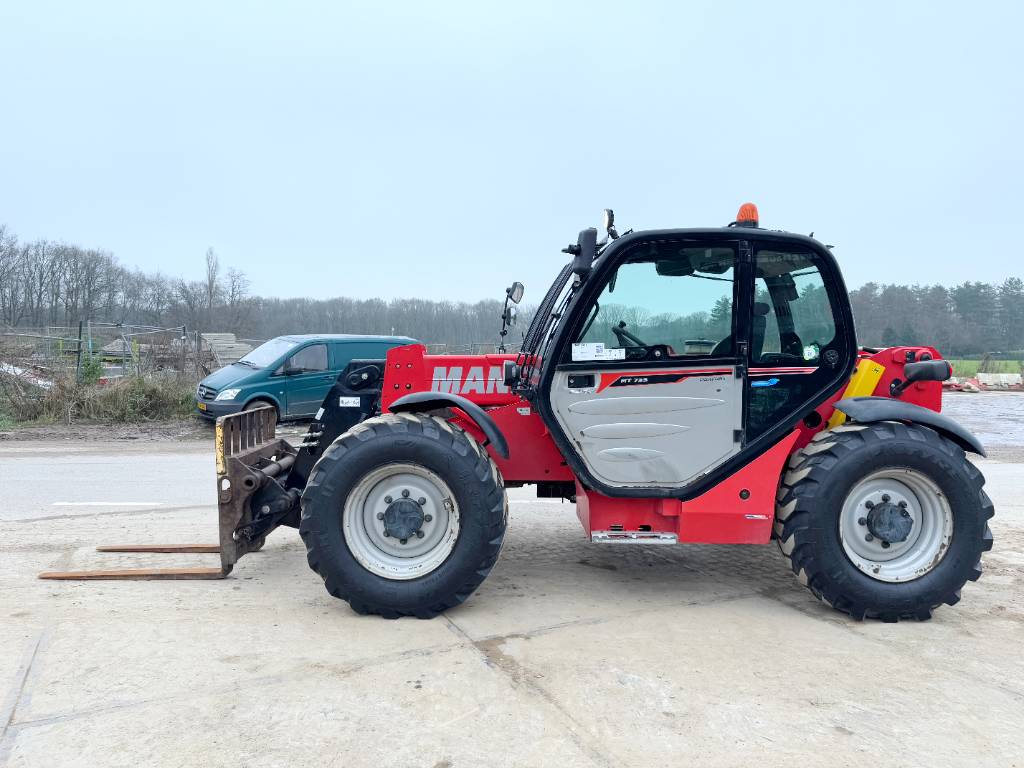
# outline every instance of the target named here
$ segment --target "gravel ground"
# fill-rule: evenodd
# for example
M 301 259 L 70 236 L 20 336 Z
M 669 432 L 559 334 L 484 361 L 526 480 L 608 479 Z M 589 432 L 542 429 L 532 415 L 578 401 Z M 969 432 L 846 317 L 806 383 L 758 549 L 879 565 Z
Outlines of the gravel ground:
M 6 431 L 0 431 L 0 440 L 41 442 L 48 441 L 90 442 L 128 441 L 163 442 L 208 441 L 212 444 L 214 433 L 214 423 L 196 417 L 181 420 L 144 422 L 136 424 L 83 424 L 61 425 L 55 424 L 18 426 Z M 288 422 L 279 426 L 279 432 L 287 436 L 300 434 L 306 431 L 306 423 Z
M 55 424 L 18 426 L 6 431 L 0 431 L 0 440 L 19 441 L 55 441 L 88 442 L 120 440 L 143 440 L 157 442 L 213 439 L 213 425 L 198 418 L 181 420 L 147 422 L 135 424 L 77 424 L 67 425 Z

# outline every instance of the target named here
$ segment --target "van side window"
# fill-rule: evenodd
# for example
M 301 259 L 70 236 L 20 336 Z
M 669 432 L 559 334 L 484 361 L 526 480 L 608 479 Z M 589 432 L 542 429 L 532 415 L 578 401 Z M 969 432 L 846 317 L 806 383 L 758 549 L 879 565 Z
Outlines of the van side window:
M 304 348 L 292 356 L 287 364 L 290 369 L 308 372 L 327 371 L 328 367 L 327 344 L 315 344 Z

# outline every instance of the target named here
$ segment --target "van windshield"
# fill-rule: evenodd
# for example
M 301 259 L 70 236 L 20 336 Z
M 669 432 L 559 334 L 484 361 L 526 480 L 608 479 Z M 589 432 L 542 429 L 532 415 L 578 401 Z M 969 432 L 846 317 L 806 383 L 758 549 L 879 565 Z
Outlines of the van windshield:
M 277 338 L 268 341 L 253 350 L 240 359 L 238 363 L 249 367 L 262 368 L 274 363 L 287 352 L 296 346 L 298 342 L 288 340 L 281 338 Z

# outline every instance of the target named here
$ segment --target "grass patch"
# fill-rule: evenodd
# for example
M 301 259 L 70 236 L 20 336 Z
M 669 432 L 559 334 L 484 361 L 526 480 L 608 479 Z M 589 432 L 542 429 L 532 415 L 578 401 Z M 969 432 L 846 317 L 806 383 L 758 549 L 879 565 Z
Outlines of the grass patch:
M 949 361 L 953 366 L 954 376 L 970 378 L 976 376 L 979 372 L 988 373 L 1022 373 L 1022 362 L 1015 360 L 992 360 L 984 361 L 980 360 L 950 359 Z
M 57 379 L 49 390 L 13 385 L 0 386 L 0 414 L 6 414 L 12 423 L 100 423 L 113 424 L 171 420 L 190 416 L 194 407 L 194 381 L 179 376 L 156 376 L 151 378 L 129 377 L 105 385 L 77 382 L 72 378 Z

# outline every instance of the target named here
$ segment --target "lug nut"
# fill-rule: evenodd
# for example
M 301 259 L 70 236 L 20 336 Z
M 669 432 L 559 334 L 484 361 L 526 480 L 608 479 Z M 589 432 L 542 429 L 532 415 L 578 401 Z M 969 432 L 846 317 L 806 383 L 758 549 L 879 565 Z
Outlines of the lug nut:
M 383 533 L 383 536 L 386 537 L 390 537 L 390 534 L 388 530 L 386 528 Z
M 407 498 L 411 495 L 408 489 L 403 489 L 401 493 L 401 494 L 403 498 Z
M 417 538 L 423 538 L 425 533 L 421 530 L 417 530 L 416 533 Z
M 874 541 L 874 537 L 871 533 L 865 535 L 865 541 L 870 542 Z
M 870 499 L 865 502 L 865 507 L 869 509 L 872 509 L 875 505 L 876 504 Z
M 882 541 L 881 544 L 882 547 L 888 549 L 890 546 L 890 542 L 886 541 Z
M 905 508 L 902 512 L 902 516 L 906 518 L 908 518 L 910 517 L 910 513 Z
M 888 503 L 889 502 L 891 497 L 887 494 L 883 494 L 881 498 L 884 503 Z
M 387 495 L 389 496 L 385 496 L 384 501 L 386 504 L 390 504 L 393 500 L 391 496 Z
M 897 505 L 901 508 L 906 508 L 907 504 L 906 500 L 900 500 Z
M 428 514 L 424 516 L 424 522 L 431 522 L 433 518 L 432 519 L 432 515 Z
M 407 543 L 407 539 L 403 539 L 400 539 L 400 544 L 402 544 L 403 545 Z
M 867 524 L 867 518 L 861 516 L 858 520 L 858 524 L 862 526 L 868 525 Z
M 417 503 L 422 506 L 426 504 L 426 498 L 424 497 L 420 497 L 417 499 Z
M 384 514 L 383 512 L 378 512 L 376 516 L 378 520 L 383 520 L 385 515 Z

